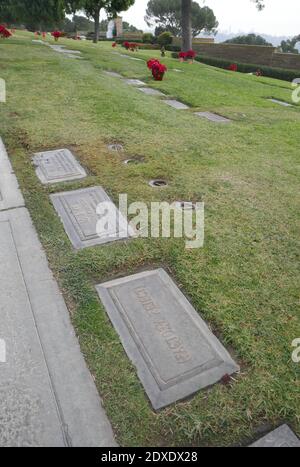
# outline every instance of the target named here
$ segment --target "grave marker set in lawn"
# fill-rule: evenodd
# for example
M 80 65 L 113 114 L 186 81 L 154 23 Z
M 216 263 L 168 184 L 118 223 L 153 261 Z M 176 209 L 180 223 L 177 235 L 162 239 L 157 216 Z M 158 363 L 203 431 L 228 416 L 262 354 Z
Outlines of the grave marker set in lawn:
M 211 112 L 196 112 L 195 115 L 201 118 L 204 118 L 209 120 L 215 123 L 230 123 L 231 121 L 231 120 L 227 118 Z
M 230 375 L 240 370 L 238 366 L 210 330 L 205 323 L 164 270 L 160 269 L 138 274 L 102 284 L 96 287 L 100 297 L 129 357 L 137 368 L 138 374 L 154 409 L 158 410 L 172 403 L 188 397 L 200 389 L 207 387 L 219 381 L 226 375 Z
M 59 149 L 45 152 L 36 153 L 33 159 L 33 162 L 36 167 L 36 174 L 43 184 L 55 183 L 74 180 L 83 178 L 87 176 L 86 171 L 82 168 L 69 149 Z
M 124 81 L 128 84 L 134 86 L 147 86 L 145 85 L 147 84 L 142 81 L 138 79 L 125 79 Z
M 82 189 L 74 191 L 60 193 L 51 195 L 51 199 L 54 206 L 61 219 L 70 240 L 76 249 L 80 249 L 92 246 L 99 245 L 118 240 L 127 238 L 134 235 L 133 231 L 128 225 L 127 221 L 112 203 L 110 199 L 102 187 L 91 187 L 93 188 Z M 100 217 L 96 214 L 99 203 L 110 203 L 110 215 L 115 216 L 117 223 L 112 222 L 112 227 L 108 230 L 103 228 L 101 232 L 96 228 Z
M 287 425 L 282 425 L 282 426 L 273 431 L 258 441 L 251 445 L 251 447 L 260 448 L 293 448 L 300 447 L 300 441 L 293 432 Z
M 273 103 L 275 103 L 282 106 L 287 107 L 293 107 L 293 105 L 284 101 L 279 100 L 274 98 L 269 98 L 271 99 L 267 99 Z
M 166 99 L 168 100 L 163 100 L 164 103 L 175 109 L 180 110 L 186 110 L 190 108 L 187 105 L 180 102 L 176 100 L 170 99 Z
M 147 95 L 155 96 L 166 97 L 166 95 L 159 91 L 155 89 L 151 88 L 144 88 L 140 87 L 137 89 Z

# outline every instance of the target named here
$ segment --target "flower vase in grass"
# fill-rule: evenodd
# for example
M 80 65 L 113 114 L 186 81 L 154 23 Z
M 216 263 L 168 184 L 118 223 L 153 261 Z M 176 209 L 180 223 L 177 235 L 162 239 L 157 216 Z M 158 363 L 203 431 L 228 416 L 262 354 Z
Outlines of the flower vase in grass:
M 12 35 L 10 31 L 5 27 L 2 25 L 0 25 L 0 37 L 3 38 L 8 38 Z
M 186 52 L 180 52 L 179 54 L 179 58 L 180 62 L 184 62 L 187 56 Z
M 53 36 L 55 41 L 57 42 L 62 35 L 63 34 L 59 31 L 53 31 L 51 35 Z
M 235 65 L 234 63 L 230 65 L 228 69 L 231 71 L 236 72 L 238 71 L 238 67 L 236 63 Z
M 186 51 L 186 55 L 187 61 L 188 59 L 190 64 L 192 64 L 193 63 L 196 56 L 196 52 L 195 51 L 191 49 L 191 51 L 190 49 L 187 53 Z
M 116 48 L 117 47 L 117 43 L 115 41 L 112 45 L 113 48 Z
M 152 71 L 152 75 L 155 80 L 158 81 L 162 81 L 164 77 L 165 72 L 167 71 L 167 67 L 159 62 L 159 60 L 155 59 L 149 59 L 147 63 L 147 67 Z

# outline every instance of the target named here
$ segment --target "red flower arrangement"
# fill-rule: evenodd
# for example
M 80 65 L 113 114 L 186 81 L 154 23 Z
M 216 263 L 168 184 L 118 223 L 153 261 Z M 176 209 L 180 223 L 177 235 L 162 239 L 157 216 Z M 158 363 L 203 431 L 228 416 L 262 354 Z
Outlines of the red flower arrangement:
M 262 71 L 260 70 L 262 69 L 258 69 L 256 72 L 256 76 L 258 76 L 259 77 L 263 75 Z
M 157 81 L 162 81 L 165 73 L 167 71 L 167 67 L 159 62 L 159 60 L 155 59 L 151 59 L 147 62 L 147 66 L 152 72 L 153 78 Z
M 136 51 L 138 47 L 138 44 L 136 43 L 130 43 L 127 41 L 123 43 L 123 48 L 124 46 L 126 50 Z
M 236 72 L 238 71 L 238 65 L 233 63 L 233 64 L 230 65 L 228 69 L 231 71 Z
M 115 41 L 112 45 L 113 48 L 117 47 L 117 43 Z
M 62 35 L 63 34 L 59 31 L 55 31 L 50 34 L 54 37 L 55 41 L 59 41 L 58 40 Z
M 187 52 L 186 53 L 187 60 L 188 59 L 194 60 L 196 56 L 196 52 L 195 51 L 191 49 L 192 50 L 190 50 Z
M 179 58 L 181 62 L 185 61 L 186 60 L 194 60 L 196 56 L 196 52 L 192 49 L 186 52 L 180 52 L 179 54 Z
M 8 38 L 12 35 L 10 31 L 2 25 L 0 25 L 0 36 L 3 38 Z

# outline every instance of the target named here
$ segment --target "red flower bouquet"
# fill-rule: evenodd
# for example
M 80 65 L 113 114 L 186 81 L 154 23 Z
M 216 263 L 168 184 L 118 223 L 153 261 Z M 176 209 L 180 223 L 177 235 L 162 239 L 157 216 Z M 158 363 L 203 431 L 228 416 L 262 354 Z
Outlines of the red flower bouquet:
M 235 65 L 234 63 L 230 65 L 228 69 L 231 71 L 236 72 L 238 71 L 238 67 L 236 63 Z
M 180 52 L 179 54 L 179 58 L 182 63 L 187 57 L 187 53 L 185 52 Z
M 130 43 L 127 41 L 123 43 L 123 48 L 124 46 L 126 50 L 129 50 L 130 46 Z
M 162 81 L 165 73 L 167 71 L 167 67 L 159 62 L 159 60 L 155 59 L 151 59 L 147 62 L 147 66 L 152 72 L 153 78 L 157 81 Z
M 188 60 L 192 60 L 192 61 L 194 60 L 196 56 L 196 52 L 195 51 L 191 49 L 191 51 L 190 49 L 187 53 L 186 51 L 186 57 Z
M 155 59 L 151 59 L 147 61 L 147 66 L 149 70 L 152 70 L 153 65 L 157 63 L 160 63 L 159 60 Z
M 112 45 L 113 48 L 116 48 L 117 47 L 117 43 L 115 41 Z
M 2 25 L 0 25 L 0 36 L 3 38 L 8 38 L 12 35 L 10 31 Z
M 54 37 L 55 41 L 59 41 L 58 40 L 62 35 L 63 34 L 59 31 L 55 31 L 50 34 Z

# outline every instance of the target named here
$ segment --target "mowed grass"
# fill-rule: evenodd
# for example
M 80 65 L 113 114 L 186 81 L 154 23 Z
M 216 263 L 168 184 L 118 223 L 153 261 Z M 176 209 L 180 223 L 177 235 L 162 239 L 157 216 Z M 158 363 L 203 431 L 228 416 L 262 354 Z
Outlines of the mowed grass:
M 164 82 L 154 84 L 144 62 L 129 60 L 113 53 L 111 44 L 67 41 L 60 42 L 82 51 L 84 60 L 69 59 L 45 46 L 32 44 L 33 35 L 23 33 L 0 44 L 0 75 L 7 83 L 7 104 L 0 104 L 0 132 L 6 144 L 29 209 L 54 273 L 65 296 L 84 355 L 93 375 L 120 444 L 128 446 L 183 446 L 192 445 L 209 446 L 246 445 L 260 434 L 286 421 L 300 435 L 299 366 L 291 361 L 292 341 L 300 336 L 299 311 L 299 204 L 300 107 L 284 108 L 271 103 L 266 99 L 272 97 L 291 102 L 291 87 L 289 83 L 228 72 L 197 63 L 193 65 L 181 64 L 170 58 L 163 59 L 169 69 Z M 154 413 L 137 376 L 95 292 L 94 285 L 110 278 L 162 265 L 174 278 L 200 314 L 241 365 L 241 373 L 228 385 L 218 384 L 158 413 Z M 172 201 L 180 199 L 206 202 L 205 244 L 203 249 L 186 250 L 184 240 L 136 239 L 75 252 L 49 200 L 49 193 L 95 185 L 102 185 L 117 204 L 119 193 L 127 193 L 130 201 Z M 46 187 L 39 183 L 31 162 L 32 154 L 40 149 L 70 147 L 90 174 L 84 181 Z M 193 110 L 184 112 L 171 109 L 157 98 L 143 95 L 140 91 L 104 74 L 104 70 L 118 71 L 127 77 L 138 78 L 191 106 Z M 194 110 L 213 111 L 233 119 L 231 125 L 217 125 L 193 116 Z M 154 190 L 147 185 L 152 178 L 165 178 L 169 184 L 167 188 Z M 109 152 L 106 145 L 111 142 L 122 142 L 126 150 L 122 155 Z M 124 166 L 121 161 L 134 156 L 143 157 L 144 164 Z M 141 51 L 134 55 L 146 59 L 159 53 Z

